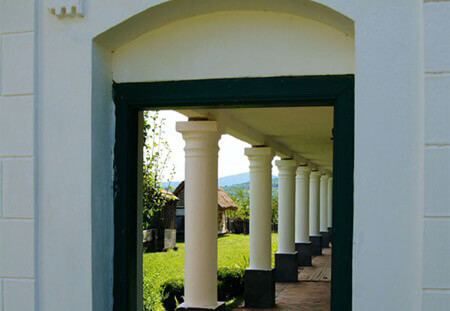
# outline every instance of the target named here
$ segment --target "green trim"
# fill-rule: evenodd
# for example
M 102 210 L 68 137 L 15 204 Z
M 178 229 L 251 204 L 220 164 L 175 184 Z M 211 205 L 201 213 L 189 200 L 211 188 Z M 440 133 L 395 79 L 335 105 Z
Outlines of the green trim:
M 331 310 L 352 310 L 352 260 L 353 238 L 353 210 L 354 206 L 353 197 L 354 183 L 353 185 L 354 162 L 354 86 L 345 89 L 337 99 L 334 108 L 333 173 L 333 208 L 332 237 L 333 241 L 332 256 L 332 265 Z
M 225 108 L 242 107 L 313 106 L 332 106 L 336 99 L 347 86 L 353 83 L 353 75 L 331 75 L 325 76 L 278 77 L 258 78 L 220 79 L 156 82 L 121 83 L 114 85 L 115 97 L 126 102 L 131 106 L 140 108 L 162 109 L 189 108 L 194 107 L 199 108 L 215 106 L 214 108 L 227 107 Z
M 115 171 L 115 231 L 114 243 L 115 247 L 114 266 L 114 310 L 136 310 L 137 294 L 136 290 L 137 234 L 137 213 L 135 208 L 137 201 L 137 111 L 148 109 L 211 108 L 242 108 L 304 106 L 334 106 L 334 120 L 333 237 L 331 306 L 333 311 L 351 310 L 352 302 L 352 253 L 353 231 L 353 177 L 354 153 L 354 75 L 329 75 L 319 76 L 221 79 L 136 83 L 114 83 L 113 88 L 116 112 Z
M 137 139 L 138 119 L 138 110 L 129 107 L 125 104 L 115 99 L 116 107 L 116 132 L 114 154 L 115 152 L 114 165 L 115 176 L 114 185 L 115 203 L 114 214 L 114 282 L 113 286 L 114 310 L 136 310 L 137 294 L 136 282 L 137 274 L 137 209 L 127 207 L 137 206 L 137 166 L 138 160 L 137 155 L 138 143 Z

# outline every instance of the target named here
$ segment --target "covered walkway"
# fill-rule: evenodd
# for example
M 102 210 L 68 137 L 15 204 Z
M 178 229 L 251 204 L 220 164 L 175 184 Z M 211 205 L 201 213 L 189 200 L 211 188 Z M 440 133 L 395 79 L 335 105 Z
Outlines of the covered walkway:
M 176 130 L 181 133 L 185 141 L 185 221 L 185 301 L 179 306 L 178 310 L 196 310 L 200 308 L 211 310 L 223 310 L 224 302 L 217 302 L 217 227 L 204 224 L 213 224 L 217 218 L 216 211 L 209 207 L 217 204 L 217 193 L 218 141 L 224 132 L 252 144 L 244 151 L 249 160 L 250 180 L 249 184 L 250 238 L 249 265 L 244 274 L 245 283 L 245 307 L 272 309 L 278 301 L 278 308 L 297 309 L 302 305 L 325 306 L 316 310 L 329 310 L 331 270 L 331 261 L 321 260 L 322 266 L 317 262 L 313 269 L 298 270 L 298 267 L 310 267 L 312 256 L 322 256 L 322 248 L 327 248 L 332 229 L 333 187 L 334 106 L 306 106 L 297 107 L 250 108 L 195 110 L 179 110 L 190 119 L 176 123 Z M 272 204 L 272 164 L 275 154 L 282 159 L 274 161 L 278 171 L 278 247 L 275 256 L 275 267 L 272 266 L 271 226 Z M 313 299 L 319 299 L 320 303 L 314 303 Z M 315 284 L 324 280 L 326 284 Z M 305 282 L 297 282 L 303 278 Z M 298 300 L 303 295 L 303 301 Z
M 295 283 L 276 283 L 276 307 L 269 309 L 253 309 L 241 307 L 234 311 L 275 310 L 291 310 L 314 311 L 330 311 L 331 278 L 331 248 L 325 248 L 323 251 L 323 256 L 317 256 L 313 258 L 313 267 L 299 267 L 299 282 Z

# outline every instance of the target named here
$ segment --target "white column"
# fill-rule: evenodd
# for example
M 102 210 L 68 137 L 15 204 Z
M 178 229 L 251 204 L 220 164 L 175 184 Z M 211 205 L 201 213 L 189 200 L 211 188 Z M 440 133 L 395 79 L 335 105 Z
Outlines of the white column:
M 272 183 L 272 168 L 271 164 L 274 154 L 271 148 L 267 147 L 254 147 L 245 149 L 245 155 L 249 158 L 250 164 L 250 264 L 249 269 L 256 270 L 272 270 L 271 259 L 271 227 Z
M 188 121 L 186 122 L 177 122 L 176 127 L 177 131 L 181 133 L 185 141 L 185 270 L 184 307 L 216 308 L 217 303 L 217 198 L 218 184 L 217 180 L 218 158 L 218 141 L 220 137 L 216 121 Z
M 320 179 L 320 232 L 328 232 L 327 212 L 328 194 L 328 180 L 329 176 L 327 175 L 322 175 Z
M 319 197 L 320 199 L 319 192 L 319 186 L 320 172 L 316 171 L 312 171 L 310 177 L 310 194 L 309 198 L 310 226 L 310 236 L 320 236 L 320 216 Z
M 328 190 L 327 211 L 327 224 L 328 228 L 331 228 L 332 226 L 332 191 L 333 179 L 331 176 L 328 180 Z
M 295 202 L 295 243 L 310 243 L 309 236 L 309 179 L 311 170 L 308 166 L 302 166 L 297 168 L 296 173 L 296 179 Z
M 295 253 L 295 173 L 297 165 L 295 160 L 279 160 L 275 162 L 279 170 L 278 183 L 278 249 L 277 253 Z

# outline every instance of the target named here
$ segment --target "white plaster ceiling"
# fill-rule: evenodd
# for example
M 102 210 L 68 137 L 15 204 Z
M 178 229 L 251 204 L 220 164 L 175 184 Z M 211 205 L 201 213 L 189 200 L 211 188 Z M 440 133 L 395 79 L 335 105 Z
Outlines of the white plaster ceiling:
M 268 145 L 275 149 L 278 155 L 282 157 L 292 157 L 303 163 L 307 162 L 310 166 L 332 171 L 333 147 L 332 135 L 333 121 L 333 107 L 284 107 L 280 108 L 252 108 L 220 109 L 179 111 L 190 117 L 205 117 L 219 121 L 227 133 L 253 145 Z

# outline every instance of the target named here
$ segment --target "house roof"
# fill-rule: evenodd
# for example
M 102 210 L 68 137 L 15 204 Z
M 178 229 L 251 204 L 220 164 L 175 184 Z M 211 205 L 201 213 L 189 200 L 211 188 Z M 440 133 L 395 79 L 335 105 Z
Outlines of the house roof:
M 237 210 L 237 206 L 231 198 L 223 189 L 219 187 L 218 190 L 218 209 L 221 210 Z M 180 192 L 184 190 L 185 184 L 183 180 L 177 187 L 173 192 L 174 195 L 178 196 Z
M 228 209 L 237 210 L 238 207 L 237 206 L 231 198 L 222 188 L 218 188 L 218 207 L 221 209 Z
M 163 195 L 166 199 L 171 201 L 174 200 L 178 201 L 179 199 L 178 197 L 173 194 L 173 193 L 164 189 L 162 190 L 161 191 Z

